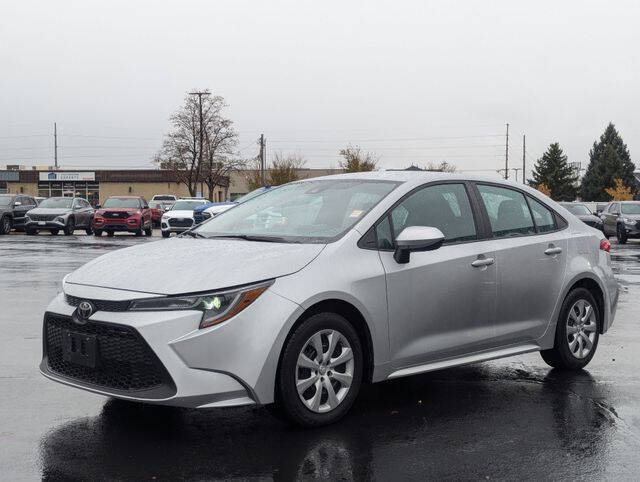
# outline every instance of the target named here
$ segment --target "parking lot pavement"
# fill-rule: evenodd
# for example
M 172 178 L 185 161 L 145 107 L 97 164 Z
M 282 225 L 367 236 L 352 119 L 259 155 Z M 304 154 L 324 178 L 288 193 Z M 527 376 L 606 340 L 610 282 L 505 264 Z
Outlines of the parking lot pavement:
M 575 479 L 636 479 L 640 466 L 640 372 L 640 331 L 638 327 L 640 283 L 640 244 L 615 245 L 612 254 L 622 291 L 616 322 L 609 333 L 601 339 L 596 357 L 584 372 L 569 374 L 549 369 L 536 354 L 462 367 L 365 387 L 351 414 L 334 426 L 306 431 L 282 424 L 261 407 L 202 411 L 131 404 L 72 389 L 46 380 L 37 372 L 41 354 L 41 320 L 46 303 L 59 291 L 63 275 L 106 251 L 153 240 L 144 237 L 30 236 L 15 234 L 0 236 L 0 479 L 111 479 L 304 478 L 401 480 L 406 478 Z

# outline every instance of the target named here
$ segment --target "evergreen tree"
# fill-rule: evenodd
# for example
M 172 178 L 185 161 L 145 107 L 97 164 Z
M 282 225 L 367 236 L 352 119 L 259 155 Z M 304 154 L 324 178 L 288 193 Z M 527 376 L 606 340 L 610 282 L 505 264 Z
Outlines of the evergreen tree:
M 567 162 L 567 157 L 563 152 L 558 143 L 552 143 L 540 159 L 536 162 L 533 172 L 533 179 L 529 181 L 529 184 L 536 187 L 543 185 L 550 193 L 551 198 L 558 201 L 573 201 L 577 195 L 576 183 L 578 179 L 577 175 Z
M 623 141 L 613 124 L 609 124 L 600 138 L 599 142 L 594 142 L 593 146 L 589 153 L 590 160 L 585 174 L 582 180 L 580 192 L 581 198 L 586 201 L 611 201 L 611 195 L 605 191 L 616 187 L 615 179 L 621 179 L 624 185 L 631 189 L 632 193 L 636 195 L 636 187 L 634 175 L 635 168 L 626 145 Z

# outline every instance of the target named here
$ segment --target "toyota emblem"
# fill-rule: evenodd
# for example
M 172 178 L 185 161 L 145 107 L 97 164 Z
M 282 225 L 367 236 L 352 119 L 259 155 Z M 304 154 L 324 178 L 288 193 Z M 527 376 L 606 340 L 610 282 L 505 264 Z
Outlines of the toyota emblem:
M 79 303 L 79 304 L 76 310 L 77 316 L 80 320 L 85 321 L 93 314 L 95 310 L 93 304 L 88 301 L 83 301 Z

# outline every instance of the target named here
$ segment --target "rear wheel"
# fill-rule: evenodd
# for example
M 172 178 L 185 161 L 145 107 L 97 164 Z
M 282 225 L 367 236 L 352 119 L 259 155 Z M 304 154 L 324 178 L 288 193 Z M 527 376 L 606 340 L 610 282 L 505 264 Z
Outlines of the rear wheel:
M 599 332 L 602 321 L 596 302 L 591 292 L 584 288 L 576 288 L 569 293 L 563 303 L 559 318 L 557 322 L 554 347 L 540 352 L 542 357 L 546 363 L 555 368 L 574 370 L 583 369 L 594 356 L 599 340 Z
M 620 227 L 618 227 L 617 230 L 617 241 L 621 244 L 626 244 L 627 242 L 627 235 L 625 230 Z
M 0 235 L 3 234 L 9 234 L 11 230 L 12 224 L 12 220 L 8 216 L 4 216 L 0 221 Z
M 74 218 L 69 218 L 66 225 L 64 229 L 64 234 L 68 236 L 73 234 L 75 230 L 75 222 Z
M 91 235 L 93 231 L 91 226 L 90 225 L 85 228 L 85 231 L 87 235 Z
M 148 236 L 152 236 L 152 224 L 151 224 L 146 228 L 145 229 L 145 235 Z
M 278 409 L 294 422 L 300 425 L 309 427 L 330 424 L 340 419 L 347 413 L 358 394 L 362 380 L 363 362 L 361 342 L 353 326 L 343 317 L 334 313 L 320 313 L 310 317 L 297 327 L 286 344 L 277 376 L 276 403 Z

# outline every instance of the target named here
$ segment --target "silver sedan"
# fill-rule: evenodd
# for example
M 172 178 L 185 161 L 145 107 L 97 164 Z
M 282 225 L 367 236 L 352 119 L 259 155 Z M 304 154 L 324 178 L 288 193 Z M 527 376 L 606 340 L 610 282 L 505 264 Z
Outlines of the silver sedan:
M 332 423 L 348 412 L 362 385 L 465 364 L 538 351 L 548 365 L 573 371 L 586 366 L 596 353 L 599 339 L 613 323 L 618 296 L 606 238 L 559 205 L 533 189 L 497 179 L 421 172 L 375 172 L 340 175 L 294 182 L 247 201 L 176 238 L 115 251 L 92 261 L 64 278 L 63 292 L 49 304 L 44 319 L 44 354 L 40 371 L 53 380 L 100 394 L 142 402 L 204 408 L 276 403 L 281 413 L 304 427 Z

